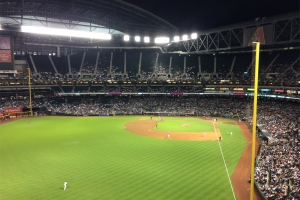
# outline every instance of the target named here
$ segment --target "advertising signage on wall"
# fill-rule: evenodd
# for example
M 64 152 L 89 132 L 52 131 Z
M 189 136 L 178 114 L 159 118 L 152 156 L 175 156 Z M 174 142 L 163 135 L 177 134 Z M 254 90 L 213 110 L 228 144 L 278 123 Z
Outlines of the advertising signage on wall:
M 244 91 L 244 89 L 242 88 L 233 88 L 233 91 Z
M 0 50 L 0 62 L 12 62 L 11 51 L 9 50 Z
M 259 89 L 263 92 L 271 92 L 271 89 Z
M 0 49 L 3 50 L 10 50 L 11 49 L 10 38 L 8 37 L 0 37 Z
M 208 91 L 212 91 L 216 89 L 214 88 L 204 88 L 204 90 Z
M 294 90 L 287 90 L 287 94 L 296 94 L 296 91 Z
M 220 91 L 228 91 L 230 89 L 228 88 L 220 88 Z
M 3 109 L 5 113 L 19 113 L 23 111 L 23 108 L 21 107 L 18 107 L 14 108 L 5 108 Z
M 275 89 L 275 92 L 282 93 L 284 93 L 284 90 L 282 89 Z

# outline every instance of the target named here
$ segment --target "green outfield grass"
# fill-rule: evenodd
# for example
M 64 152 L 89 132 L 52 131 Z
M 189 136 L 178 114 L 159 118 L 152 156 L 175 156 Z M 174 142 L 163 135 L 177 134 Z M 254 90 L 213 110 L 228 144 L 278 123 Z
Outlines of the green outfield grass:
M 209 132 L 213 132 L 214 130 L 214 128 L 211 122 L 209 122 L 206 120 L 198 118 L 177 117 L 176 117 L 167 117 L 169 118 L 164 118 L 162 119 L 166 119 L 163 123 L 159 123 L 158 128 L 156 129 L 161 130 L 171 131 L 184 132 L 202 132 L 206 131 Z
M 122 129 L 124 124 L 130 121 L 138 119 L 149 119 L 149 117 L 44 117 L 40 118 L 32 118 L 29 123 L 24 119 L 0 125 L 0 199 L 11 200 L 21 199 L 66 200 L 98 199 L 111 200 L 140 200 L 144 199 L 163 200 L 220 199 L 225 200 L 234 199 L 217 141 L 176 141 L 151 138 L 131 133 Z M 230 175 L 232 175 L 245 146 L 245 141 L 238 126 L 228 124 L 219 124 L 223 137 L 221 144 Z M 173 127 L 174 119 L 183 121 L 187 118 L 165 118 L 159 128 Z M 68 189 L 63 192 L 63 183 L 68 180 Z M 199 127 L 207 127 L 210 131 L 211 127 L 203 123 Z M 191 122 L 199 119 L 190 117 Z M 226 133 L 233 130 L 232 136 Z

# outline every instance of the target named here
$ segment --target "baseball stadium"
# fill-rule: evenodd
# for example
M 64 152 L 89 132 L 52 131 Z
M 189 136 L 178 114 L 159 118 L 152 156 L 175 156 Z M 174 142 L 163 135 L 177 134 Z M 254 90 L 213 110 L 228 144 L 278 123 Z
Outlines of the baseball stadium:
M 296 12 L 262 18 L 182 35 L 178 28 L 166 20 L 138 6 L 119 0 L 53 0 L 49 1 L 33 0 L 0 0 L 0 189 L 1 199 L 10 200 L 20 199 L 67 200 L 87 199 L 120 200 L 248 200 L 295 200 L 300 199 L 300 44 L 300 14 Z

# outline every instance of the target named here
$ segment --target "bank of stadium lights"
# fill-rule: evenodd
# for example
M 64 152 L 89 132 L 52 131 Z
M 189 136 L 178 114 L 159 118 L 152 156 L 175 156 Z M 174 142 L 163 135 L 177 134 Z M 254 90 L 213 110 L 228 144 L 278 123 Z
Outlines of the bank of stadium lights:
M 45 27 L 29 26 L 21 26 L 21 32 L 35 33 L 38 34 L 52 35 L 63 36 L 73 37 L 88 38 L 93 39 L 110 40 L 111 38 L 111 34 L 103 33 L 91 32 L 74 30 L 66 29 L 61 29 Z
M 170 42 L 170 38 L 168 37 L 156 37 L 154 41 L 156 42 L 154 43 L 160 44 L 169 43 Z
M 188 39 L 188 35 L 183 35 L 182 38 L 183 41 L 187 41 Z
M 197 39 L 198 35 L 197 37 L 197 33 L 192 33 L 191 35 L 191 39 Z
M 135 36 L 135 42 L 140 42 L 141 39 L 140 36 Z
M 180 41 L 180 37 L 178 36 L 176 36 L 172 39 L 174 39 L 174 42 L 179 42 Z
M 129 41 L 130 40 L 130 36 L 128 35 L 124 35 L 123 39 L 125 40 L 123 41 Z
M 144 41 L 145 43 L 149 43 L 150 42 L 150 38 L 148 37 L 144 37 Z

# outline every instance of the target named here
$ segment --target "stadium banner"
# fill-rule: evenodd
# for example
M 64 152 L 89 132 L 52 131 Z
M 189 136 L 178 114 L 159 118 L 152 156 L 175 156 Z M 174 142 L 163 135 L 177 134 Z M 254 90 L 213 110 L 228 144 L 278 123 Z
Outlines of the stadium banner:
M 244 93 L 233 93 L 233 96 L 246 96 L 246 94 Z
M 275 92 L 282 93 L 284 93 L 284 90 L 280 89 L 275 89 Z
M 272 42 L 273 30 L 272 25 L 263 25 L 265 26 L 246 28 L 244 30 L 243 41 L 243 45 L 244 47 L 249 46 L 251 46 L 253 42 L 259 42 L 262 44 L 272 44 Z
M 210 90 L 211 91 L 216 89 L 214 88 L 204 88 L 204 90 Z
M 287 90 L 287 94 L 296 94 L 296 91 L 294 90 Z
M 17 74 L 18 73 L 17 70 L 0 70 L 0 74 Z
M 233 88 L 233 91 L 244 91 L 244 88 Z
M 220 91 L 229 91 L 229 88 L 219 88 Z
M 10 113 L 8 114 L 13 113 L 19 113 L 23 112 L 23 108 L 21 107 L 11 108 L 7 107 L 9 108 L 5 108 L 3 109 L 5 113 Z
M 11 48 L 10 38 L 8 37 L 0 37 L 0 49 L 5 50 L 10 50 Z
M 12 60 L 11 51 L 9 50 L 0 50 L 0 62 L 12 62 Z
M 271 92 L 271 89 L 260 89 L 260 91 L 265 92 Z
M 109 92 L 109 94 L 114 95 L 121 95 L 123 93 L 119 92 Z

